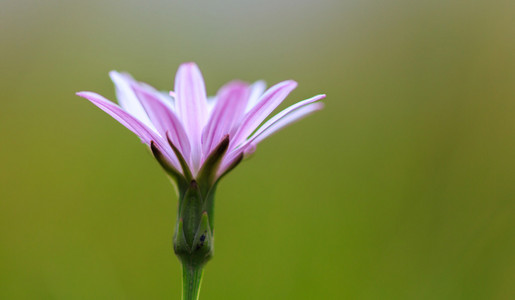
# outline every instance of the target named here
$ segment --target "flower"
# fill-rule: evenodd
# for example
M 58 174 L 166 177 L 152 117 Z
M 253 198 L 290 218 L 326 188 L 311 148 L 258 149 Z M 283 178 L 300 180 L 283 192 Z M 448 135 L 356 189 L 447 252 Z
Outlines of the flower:
M 318 102 L 326 96 L 322 94 L 299 102 L 285 109 L 262 124 L 265 119 L 273 112 L 297 85 L 295 81 L 289 80 L 278 83 L 265 91 L 265 84 L 262 80 L 251 84 L 240 81 L 232 81 L 220 88 L 215 97 L 207 98 L 203 76 L 196 64 L 190 62 L 181 65 L 176 73 L 174 92 L 165 93 L 134 79 L 128 73 L 110 72 L 110 76 L 115 85 L 119 106 L 96 93 L 85 91 L 76 94 L 87 99 L 118 121 L 134 133 L 146 144 L 151 147 L 156 157 L 169 172 L 190 180 L 199 177 L 211 157 L 216 162 L 209 170 L 214 181 L 230 170 L 245 156 L 254 152 L 257 144 L 275 132 L 323 107 L 323 103 Z
M 119 106 L 98 94 L 91 92 L 79 92 L 78 95 L 87 99 L 114 118 L 138 136 L 150 149 L 160 164 L 174 180 L 179 196 L 178 213 L 174 236 L 174 251 L 181 262 L 183 269 L 183 299 L 198 299 L 203 267 L 213 254 L 214 214 L 214 196 L 219 179 L 232 169 L 246 156 L 254 152 L 258 143 L 278 130 L 323 107 L 323 103 L 319 102 L 326 95 L 318 95 L 290 106 L 265 122 L 266 118 L 273 112 L 297 85 L 295 81 L 289 80 L 278 83 L 265 91 L 265 84 L 261 80 L 251 84 L 240 81 L 232 81 L 221 88 L 215 97 L 207 98 L 203 78 L 196 64 L 186 63 L 180 66 L 176 75 L 174 91 L 169 93 L 161 92 L 146 84 L 135 80 L 129 74 L 112 71 L 110 75 L 115 85 Z

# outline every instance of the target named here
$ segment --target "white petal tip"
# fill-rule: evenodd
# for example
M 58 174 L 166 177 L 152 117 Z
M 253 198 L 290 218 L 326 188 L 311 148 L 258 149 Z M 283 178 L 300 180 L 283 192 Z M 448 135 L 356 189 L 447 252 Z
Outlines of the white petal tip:
M 79 91 L 81 92 L 76 92 L 75 94 L 80 97 L 84 98 L 88 98 L 87 97 L 95 95 L 95 93 L 88 91 Z
M 121 73 L 115 70 L 113 70 L 109 72 L 109 76 L 113 82 L 115 82 L 120 79 L 121 79 L 122 75 Z
M 284 82 L 288 85 L 290 85 L 294 88 L 296 88 L 298 84 L 295 80 L 287 80 Z
M 321 94 L 317 95 L 311 98 L 314 101 L 319 101 L 325 98 L 326 98 L 326 94 Z
M 191 68 L 198 69 L 198 67 L 196 63 L 194 62 L 188 62 L 181 64 L 179 68 Z
M 312 104 L 311 105 L 313 109 L 313 111 L 315 111 L 323 109 L 325 106 L 325 104 L 321 102 L 317 102 Z

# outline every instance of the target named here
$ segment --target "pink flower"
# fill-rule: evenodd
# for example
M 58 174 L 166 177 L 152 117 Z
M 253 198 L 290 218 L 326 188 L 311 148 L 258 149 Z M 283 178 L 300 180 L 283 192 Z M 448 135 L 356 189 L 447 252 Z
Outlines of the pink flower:
M 185 63 L 180 66 L 176 74 L 174 92 L 167 93 L 158 91 L 149 85 L 135 80 L 128 74 L 111 71 L 110 76 L 116 87 L 116 93 L 120 106 L 93 92 L 79 92 L 78 95 L 87 99 L 114 118 L 138 136 L 146 144 L 151 147 L 155 155 L 160 156 L 169 170 L 190 179 L 197 178 L 202 168 L 214 154 L 218 155 L 215 169 L 211 171 L 215 179 L 223 175 L 246 155 L 252 153 L 259 142 L 286 126 L 322 108 L 323 104 L 319 101 L 326 95 L 318 95 L 290 106 L 262 124 L 265 119 L 273 112 L 297 85 L 295 81 L 289 80 L 278 83 L 265 91 L 265 84 L 261 81 L 250 84 L 239 81 L 233 81 L 223 86 L 213 98 L 207 98 L 203 77 L 197 65 L 193 63 Z

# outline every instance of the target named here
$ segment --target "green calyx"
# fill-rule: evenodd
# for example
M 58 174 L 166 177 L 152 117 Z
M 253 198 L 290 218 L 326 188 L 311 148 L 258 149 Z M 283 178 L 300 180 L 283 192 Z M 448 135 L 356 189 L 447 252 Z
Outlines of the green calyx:
M 216 172 L 229 146 L 229 139 L 227 135 L 205 160 L 195 179 L 193 179 L 189 170 L 181 180 L 189 184 L 178 184 L 179 192 L 179 208 L 175 235 L 174 240 L 174 249 L 176 254 L 184 265 L 203 266 L 213 255 L 214 204 L 214 196 L 218 180 L 216 176 Z M 181 162 L 182 157 L 169 141 Z M 181 164 L 183 169 L 186 168 L 185 164 Z
M 174 251 L 184 265 L 202 266 L 212 257 L 213 251 L 213 232 L 212 223 L 213 215 L 208 213 L 213 211 L 213 201 L 212 197 L 207 197 L 202 195 L 199 185 L 193 179 L 187 189 L 183 194 L 184 196 L 180 199 L 178 217 L 174 239 Z

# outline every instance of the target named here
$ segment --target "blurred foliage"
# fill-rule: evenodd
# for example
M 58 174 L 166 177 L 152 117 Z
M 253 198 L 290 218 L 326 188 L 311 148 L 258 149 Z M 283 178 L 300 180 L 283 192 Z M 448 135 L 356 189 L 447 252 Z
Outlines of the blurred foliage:
M 124 70 L 160 89 L 172 89 L 175 70 L 182 61 L 196 61 L 204 73 L 209 94 L 234 77 L 252 81 L 263 78 L 270 84 L 294 77 L 300 86 L 288 99 L 286 105 L 320 92 L 328 93 L 326 109 L 266 140 L 254 155 L 225 179 L 218 191 L 216 217 L 216 251 L 214 260 L 207 266 L 201 299 L 515 299 L 515 260 L 515 32 L 515 1 L 344 1 L 340 0 L 258 1 L 237 0 L 159 1 L 112 0 L 70 1 L 1 0 L 0 5 L 0 134 L 0 299 L 179 299 L 181 270 L 171 248 L 177 197 L 162 171 L 136 137 L 97 108 L 74 95 L 77 90 L 93 90 L 114 99 L 114 91 L 107 74 L 111 69 Z

